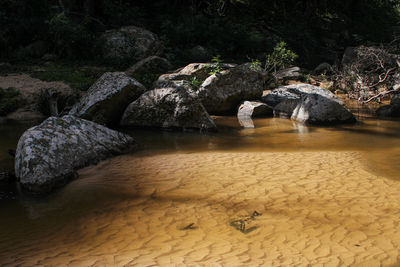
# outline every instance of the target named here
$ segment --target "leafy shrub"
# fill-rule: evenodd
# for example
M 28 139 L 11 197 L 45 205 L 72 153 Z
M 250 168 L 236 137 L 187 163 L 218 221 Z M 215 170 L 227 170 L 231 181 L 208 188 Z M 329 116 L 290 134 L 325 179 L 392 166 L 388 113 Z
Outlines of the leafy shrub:
M 222 62 L 221 55 L 215 55 L 211 60 L 212 64 L 210 64 L 207 66 L 209 70 L 209 73 L 207 74 L 211 75 L 220 73 L 223 69 L 221 65 Z
M 196 90 L 198 90 L 200 87 L 202 83 L 202 81 L 196 77 L 192 77 L 191 82 L 191 83 Z
M 277 43 L 273 50 L 272 54 L 267 54 L 266 56 L 266 60 L 264 70 L 267 72 L 276 72 L 277 70 L 285 68 L 288 65 L 293 63 L 298 57 L 298 55 L 289 49 L 288 50 L 286 42 L 282 41 L 278 43 Z

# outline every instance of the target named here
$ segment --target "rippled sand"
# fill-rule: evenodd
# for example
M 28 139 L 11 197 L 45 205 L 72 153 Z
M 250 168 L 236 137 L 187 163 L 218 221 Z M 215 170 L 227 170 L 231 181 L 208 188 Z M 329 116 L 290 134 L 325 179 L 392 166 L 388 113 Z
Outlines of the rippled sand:
M 26 233 L 24 240 L 13 245 L 0 246 L 0 263 L 6 266 L 31 266 L 36 264 L 50 266 L 131 266 L 304 266 L 308 265 L 345 266 L 390 266 L 398 263 L 400 243 L 400 182 L 376 176 L 366 171 L 361 161 L 363 154 L 356 152 L 287 152 L 221 153 L 211 152 L 207 153 L 182 153 L 147 156 L 133 155 L 119 157 L 80 171 L 81 178 L 72 182 L 58 194 L 57 198 L 67 198 L 78 190 L 86 190 L 89 196 L 94 185 L 120 199 L 98 207 L 70 222 L 50 224 L 49 229 L 34 237 Z M 245 234 L 229 224 L 235 220 L 248 218 L 255 210 L 262 215 L 249 220 L 246 229 L 253 227 L 254 231 Z

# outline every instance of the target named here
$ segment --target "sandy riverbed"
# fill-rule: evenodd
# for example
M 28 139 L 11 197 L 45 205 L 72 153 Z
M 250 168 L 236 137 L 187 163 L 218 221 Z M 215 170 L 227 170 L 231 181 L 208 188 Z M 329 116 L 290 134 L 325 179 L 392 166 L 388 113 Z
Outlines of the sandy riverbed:
M 23 242 L 15 242 L 15 246 L 1 247 L 0 254 L 1 263 L 10 266 L 18 265 L 29 266 L 36 264 L 50 266 L 130 266 L 319 266 L 391 266 L 399 263 L 400 233 L 398 228 L 400 220 L 400 181 L 384 178 L 367 172 L 362 162 L 363 154 L 359 152 L 254 152 L 250 153 L 207 152 L 203 153 L 181 153 L 154 155 L 133 155 L 118 157 L 81 171 L 81 178 L 72 182 L 56 197 L 61 199 L 72 192 L 87 190 L 87 195 L 94 194 L 93 189 L 111 191 L 119 200 L 104 205 L 66 224 L 51 227 L 39 237 L 25 238 Z M 244 228 L 254 230 L 244 234 L 231 225 L 232 221 L 249 219 Z M 262 215 L 249 218 L 255 210 Z

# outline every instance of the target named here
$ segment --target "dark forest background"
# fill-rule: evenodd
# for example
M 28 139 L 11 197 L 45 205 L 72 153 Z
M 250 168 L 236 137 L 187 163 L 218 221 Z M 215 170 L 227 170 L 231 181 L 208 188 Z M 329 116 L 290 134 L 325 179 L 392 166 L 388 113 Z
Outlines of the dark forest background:
M 400 5 L 398 0 L 347 0 L 341 1 L 319 0 L 286 0 L 173 0 L 169 1 L 153 0 L 126 1 L 122 0 L 37 0 L 33 1 L 19 0 L 0 0 L 0 60 L 15 61 L 25 61 L 35 56 L 26 52 L 26 47 L 37 41 L 45 41 L 47 51 L 65 60 L 96 60 L 96 54 L 93 48 L 97 37 L 106 30 L 128 25 L 133 25 L 145 28 L 157 34 L 165 45 L 165 56 L 176 65 L 188 63 L 187 51 L 197 45 L 205 46 L 214 56 L 218 54 L 227 61 L 242 61 L 262 57 L 271 51 L 277 42 L 285 41 L 291 49 L 299 55 L 298 60 L 303 66 L 313 67 L 322 62 L 335 63 L 341 56 L 346 46 L 369 45 L 377 45 L 394 41 L 400 22 Z

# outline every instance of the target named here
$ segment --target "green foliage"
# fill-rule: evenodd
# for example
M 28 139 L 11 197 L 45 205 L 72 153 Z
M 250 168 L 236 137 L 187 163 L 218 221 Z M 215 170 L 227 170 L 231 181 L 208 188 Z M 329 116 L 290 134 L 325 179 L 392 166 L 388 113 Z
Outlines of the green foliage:
M 277 43 L 273 50 L 272 54 L 267 54 L 266 56 L 265 71 L 270 72 L 272 71 L 275 72 L 280 69 L 284 68 L 288 65 L 293 63 L 298 57 L 298 55 L 289 49 L 288 50 L 286 42 L 282 41 L 278 43 Z
M 22 102 L 19 91 L 18 92 L 15 88 L 9 87 L 11 88 L 4 89 L 0 88 L 0 116 L 3 116 L 14 111 L 20 107 L 22 103 Z
M 196 90 L 199 89 L 203 81 L 202 81 L 196 77 L 192 77 L 191 82 L 191 83 Z
M 250 67 L 250 69 L 255 70 L 259 70 L 261 67 L 261 61 L 257 59 L 256 60 L 252 60 Z
M 106 70 L 102 68 L 80 67 L 68 65 L 52 65 L 48 66 L 44 66 L 38 71 L 33 71 L 32 76 L 41 80 L 46 81 L 62 81 L 69 85 L 73 88 L 82 91 L 86 91 Z
M 223 69 L 221 65 L 222 63 L 221 55 L 215 55 L 211 60 L 212 64 L 210 64 L 206 67 L 208 67 L 208 74 L 211 75 L 217 74 L 221 72 Z

